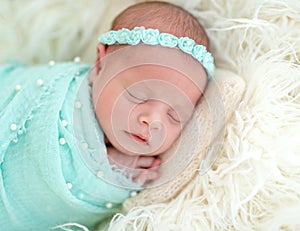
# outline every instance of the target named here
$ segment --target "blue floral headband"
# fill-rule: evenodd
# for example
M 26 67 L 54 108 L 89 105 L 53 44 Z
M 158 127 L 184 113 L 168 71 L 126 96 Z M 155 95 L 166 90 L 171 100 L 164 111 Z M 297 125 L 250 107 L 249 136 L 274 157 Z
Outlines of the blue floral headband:
M 143 27 L 136 27 L 132 30 L 125 28 L 118 30 L 111 30 L 99 36 L 98 42 L 106 45 L 121 44 L 136 45 L 142 43 L 149 45 L 160 45 L 164 47 L 174 48 L 177 47 L 182 51 L 186 53 L 191 55 L 201 63 L 205 69 L 208 75 L 208 78 L 211 79 L 214 74 L 214 59 L 211 53 L 207 51 L 205 46 L 196 44 L 194 40 L 187 37 L 182 37 L 178 38 L 172 34 L 166 33 L 160 33 L 158 29 L 146 29 Z

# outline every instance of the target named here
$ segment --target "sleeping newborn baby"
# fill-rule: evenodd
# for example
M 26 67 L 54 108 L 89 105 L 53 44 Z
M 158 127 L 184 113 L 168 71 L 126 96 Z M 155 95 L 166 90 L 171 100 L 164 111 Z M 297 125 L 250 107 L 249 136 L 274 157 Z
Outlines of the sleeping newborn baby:
M 196 19 L 184 10 L 168 3 L 138 3 L 128 8 L 115 19 L 111 31 L 99 36 L 98 54 L 94 66 L 82 64 L 75 59 L 75 62 L 30 66 L 17 63 L 0 67 L 0 130 L 0 182 L 1 186 L 0 199 L 0 227 L 4 230 L 45 230 L 69 222 L 81 223 L 91 228 L 114 212 L 125 199 L 146 187 L 148 182 L 154 181 L 159 178 L 160 155 L 171 147 L 192 115 L 195 106 L 205 90 L 208 80 L 213 74 L 214 67 L 212 55 L 206 50 L 208 39 L 202 27 Z M 167 13 L 170 17 L 165 19 Z

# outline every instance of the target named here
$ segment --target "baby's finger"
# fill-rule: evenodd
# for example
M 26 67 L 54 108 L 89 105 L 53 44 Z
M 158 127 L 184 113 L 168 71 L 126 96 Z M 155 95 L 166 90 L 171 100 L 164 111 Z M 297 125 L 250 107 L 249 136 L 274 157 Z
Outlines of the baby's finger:
M 160 173 L 158 171 L 150 170 L 146 169 L 148 170 L 145 170 L 141 171 L 139 175 L 134 179 L 134 181 L 142 185 L 149 181 L 155 180 L 159 178 L 160 177 Z
M 154 162 L 155 162 L 155 157 L 141 156 L 140 156 L 137 161 L 136 164 L 136 168 L 150 168 L 152 167 Z
M 158 157 L 156 157 L 153 162 L 151 168 L 155 168 L 160 166 L 161 163 L 161 159 Z

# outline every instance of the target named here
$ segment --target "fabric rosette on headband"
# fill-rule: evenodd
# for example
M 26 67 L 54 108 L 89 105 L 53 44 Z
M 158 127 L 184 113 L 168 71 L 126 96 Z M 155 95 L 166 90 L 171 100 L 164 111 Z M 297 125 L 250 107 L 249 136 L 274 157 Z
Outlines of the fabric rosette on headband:
M 118 30 L 111 30 L 99 36 L 99 42 L 106 45 L 122 44 L 133 45 L 137 45 L 141 43 L 148 45 L 159 45 L 163 47 L 172 48 L 176 48 L 180 50 L 185 53 L 190 55 L 202 64 L 210 80 L 213 77 L 215 68 L 214 63 L 214 59 L 211 53 L 207 51 L 206 47 L 202 45 L 196 44 L 194 40 L 188 37 L 181 37 L 179 38 L 174 35 L 167 33 L 160 33 L 158 29 L 146 29 L 143 27 L 136 27 L 132 30 L 125 28 Z

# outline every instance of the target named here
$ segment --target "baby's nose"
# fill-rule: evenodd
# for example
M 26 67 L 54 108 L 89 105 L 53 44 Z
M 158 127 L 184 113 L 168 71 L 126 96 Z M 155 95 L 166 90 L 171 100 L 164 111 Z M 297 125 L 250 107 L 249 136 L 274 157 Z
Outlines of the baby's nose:
M 140 123 L 146 125 L 150 128 L 149 129 L 161 130 L 162 128 L 162 119 L 160 115 L 152 115 L 155 113 L 151 113 L 147 114 L 143 114 L 138 117 L 139 124 Z
M 143 111 L 139 114 L 138 119 L 139 123 L 149 126 L 149 129 L 161 130 L 163 125 L 164 115 L 165 113 L 166 115 L 166 108 L 164 104 L 159 102 L 157 103 L 153 103 L 147 108 L 148 109 Z

